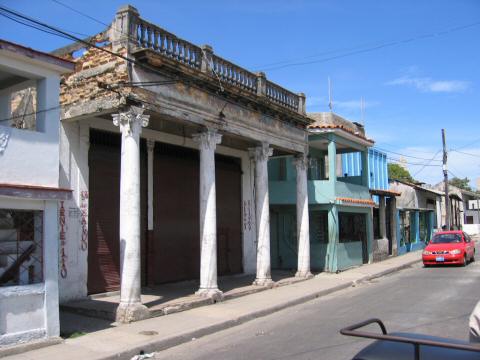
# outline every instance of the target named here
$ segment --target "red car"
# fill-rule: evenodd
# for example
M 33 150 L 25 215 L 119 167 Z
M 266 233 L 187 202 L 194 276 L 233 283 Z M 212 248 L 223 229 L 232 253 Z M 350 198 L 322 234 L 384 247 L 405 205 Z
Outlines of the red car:
M 443 231 L 435 234 L 432 238 L 430 242 L 424 250 L 422 254 L 422 258 L 424 266 L 440 264 L 458 264 L 464 266 L 470 261 L 474 261 L 475 251 L 475 242 L 467 234 L 462 231 Z

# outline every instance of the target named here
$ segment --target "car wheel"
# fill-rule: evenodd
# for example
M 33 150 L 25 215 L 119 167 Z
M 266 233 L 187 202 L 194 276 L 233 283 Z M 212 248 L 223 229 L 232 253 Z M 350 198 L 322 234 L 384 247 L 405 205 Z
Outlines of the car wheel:
M 461 265 L 463 267 L 465 267 L 466 266 L 468 262 L 467 259 L 467 255 L 465 254 L 464 253 L 463 262 Z
M 474 251 L 471 257 L 470 261 L 473 262 L 475 261 L 475 251 Z

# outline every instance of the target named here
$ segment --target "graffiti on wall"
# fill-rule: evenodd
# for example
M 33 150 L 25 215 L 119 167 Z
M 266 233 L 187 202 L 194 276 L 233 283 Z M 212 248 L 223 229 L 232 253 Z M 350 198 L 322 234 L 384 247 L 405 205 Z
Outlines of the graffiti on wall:
M 252 225 L 251 203 L 251 200 L 247 200 L 243 202 L 243 214 L 244 230 L 247 231 L 245 230 L 251 231 Z
M 64 201 L 60 201 L 59 218 L 59 224 L 60 230 L 59 234 L 60 242 L 60 274 L 62 278 L 66 278 L 68 273 L 67 268 L 66 259 L 67 261 L 66 248 L 66 218 L 65 214 Z
M 88 247 L 88 204 L 89 192 L 87 191 L 81 191 L 80 197 L 81 197 L 80 207 L 81 215 L 81 242 L 80 246 L 83 251 L 86 251 Z

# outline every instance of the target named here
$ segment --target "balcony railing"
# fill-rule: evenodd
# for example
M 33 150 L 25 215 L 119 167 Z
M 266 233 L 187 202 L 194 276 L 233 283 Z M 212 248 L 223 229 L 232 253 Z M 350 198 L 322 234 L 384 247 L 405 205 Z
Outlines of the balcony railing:
M 263 73 L 253 73 L 214 54 L 210 46 L 200 47 L 180 38 L 173 34 L 140 18 L 137 14 L 131 13 L 129 39 L 139 48 L 150 49 L 159 54 L 197 70 L 207 73 L 218 78 L 225 84 L 236 87 L 257 95 L 279 106 L 305 115 L 305 96 L 301 94 L 296 94 L 266 79 Z

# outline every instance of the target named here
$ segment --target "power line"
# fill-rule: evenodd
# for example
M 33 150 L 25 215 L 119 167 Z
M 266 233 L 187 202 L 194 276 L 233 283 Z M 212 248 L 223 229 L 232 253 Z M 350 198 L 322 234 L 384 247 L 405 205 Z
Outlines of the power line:
M 467 143 L 467 144 L 460 147 L 455 148 L 457 149 L 453 149 L 450 151 L 454 151 L 465 148 L 478 142 L 480 142 L 480 138 L 478 139 L 477 139 L 471 142 Z
M 468 24 L 454 27 L 442 31 L 420 35 L 395 41 L 392 41 L 373 46 L 358 50 L 349 51 L 343 54 L 338 55 L 317 60 L 302 62 L 289 63 L 282 65 L 275 66 L 263 68 L 262 71 L 268 71 L 281 69 L 294 66 L 300 66 L 313 64 L 325 62 L 337 59 L 374 51 L 389 47 L 391 47 L 412 42 L 423 39 L 436 37 L 445 35 L 450 33 L 459 31 L 476 26 L 480 25 L 480 21 Z
M 417 176 L 420 172 L 424 170 L 429 164 L 430 166 L 430 164 L 441 151 L 442 150 L 438 150 L 429 162 L 427 163 L 413 175 L 413 177 Z
M 99 50 L 122 59 L 128 62 L 144 68 L 160 75 L 165 76 L 163 73 L 159 72 L 154 68 L 143 63 L 138 62 L 135 60 L 109 50 L 91 43 L 86 40 L 77 37 L 57 28 L 57 27 L 47 24 L 11 9 L 9 9 L 3 6 L 0 6 L 0 14 L 11 19 L 13 21 L 46 33 L 65 38 L 84 44 L 88 47 L 92 47 Z M 8 14 L 14 15 L 9 17 Z
M 408 149 L 409 152 L 412 152 L 417 153 L 431 155 L 435 153 L 432 151 L 423 151 L 415 149 Z M 382 144 L 382 146 L 387 146 L 392 148 L 396 148 L 397 146 L 390 143 L 389 143 L 382 141 L 377 142 L 376 140 L 377 145 L 378 144 Z
M 76 34 L 82 36 L 89 37 L 90 35 L 70 30 L 62 29 L 64 28 L 59 28 L 59 30 Z M 10 20 L 18 22 L 23 25 L 29 26 L 29 24 L 27 24 L 18 19 L 14 19 L 13 17 L 6 14 L 0 14 L 3 15 L 5 17 L 9 18 Z M 53 32 L 47 31 L 43 31 L 54 35 L 55 35 Z M 42 31 L 40 28 L 37 28 L 37 30 L 41 30 Z M 66 38 L 65 36 L 62 37 Z M 33 27 L 32 25 L 31 27 Z
M 46 24 L 10 9 L 0 6 L 0 10 L 9 14 L 1 13 L 0 14 L 10 19 L 23 25 L 28 26 L 37 30 L 48 33 L 53 35 L 62 37 L 82 43 L 89 47 L 95 48 L 115 56 L 139 66 L 146 68 L 151 71 L 164 75 L 163 73 L 159 73 L 157 70 L 122 55 L 98 46 L 87 41 L 78 38 L 68 33 L 53 26 Z M 118 83 L 117 86 L 130 86 L 134 87 L 139 86 L 154 86 L 175 83 L 177 80 L 171 80 L 169 81 L 135 82 L 125 83 Z M 384 149 L 378 148 L 383 151 L 403 156 L 426 161 L 431 161 L 433 160 L 403 154 Z M 426 166 L 438 166 L 436 165 L 430 165 L 415 163 L 407 163 L 411 165 Z M 49 111 L 60 107 L 56 107 L 48 109 L 41 110 L 34 113 Z M 389 160 L 398 161 L 400 160 L 391 158 Z M 3 120 L 9 120 L 15 118 L 14 117 Z M 106 89 L 113 91 L 110 87 Z M 10 17 L 8 14 L 14 15 Z M 58 3 L 58 1 L 52 0 Z
M 387 156 L 387 159 L 401 164 L 404 163 L 408 165 L 415 166 L 420 166 L 437 167 L 441 167 L 441 165 L 432 164 L 418 163 L 413 163 L 405 161 L 401 159 L 392 158 Z
M 109 27 L 110 25 L 106 23 L 76 9 L 58 0 L 51 0 L 51 1 L 68 9 L 93 21 L 102 25 Z
M 400 153 L 385 149 L 379 147 L 375 147 L 378 149 L 382 151 L 383 151 L 394 154 L 402 156 L 419 160 L 429 161 L 433 161 L 431 159 L 419 157 L 408 155 Z M 433 160 L 436 161 L 442 161 L 440 160 Z
M 467 155 L 474 157 L 480 158 L 480 155 L 476 154 L 473 154 L 452 149 L 452 150 L 449 151 L 458 153 L 462 154 Z

